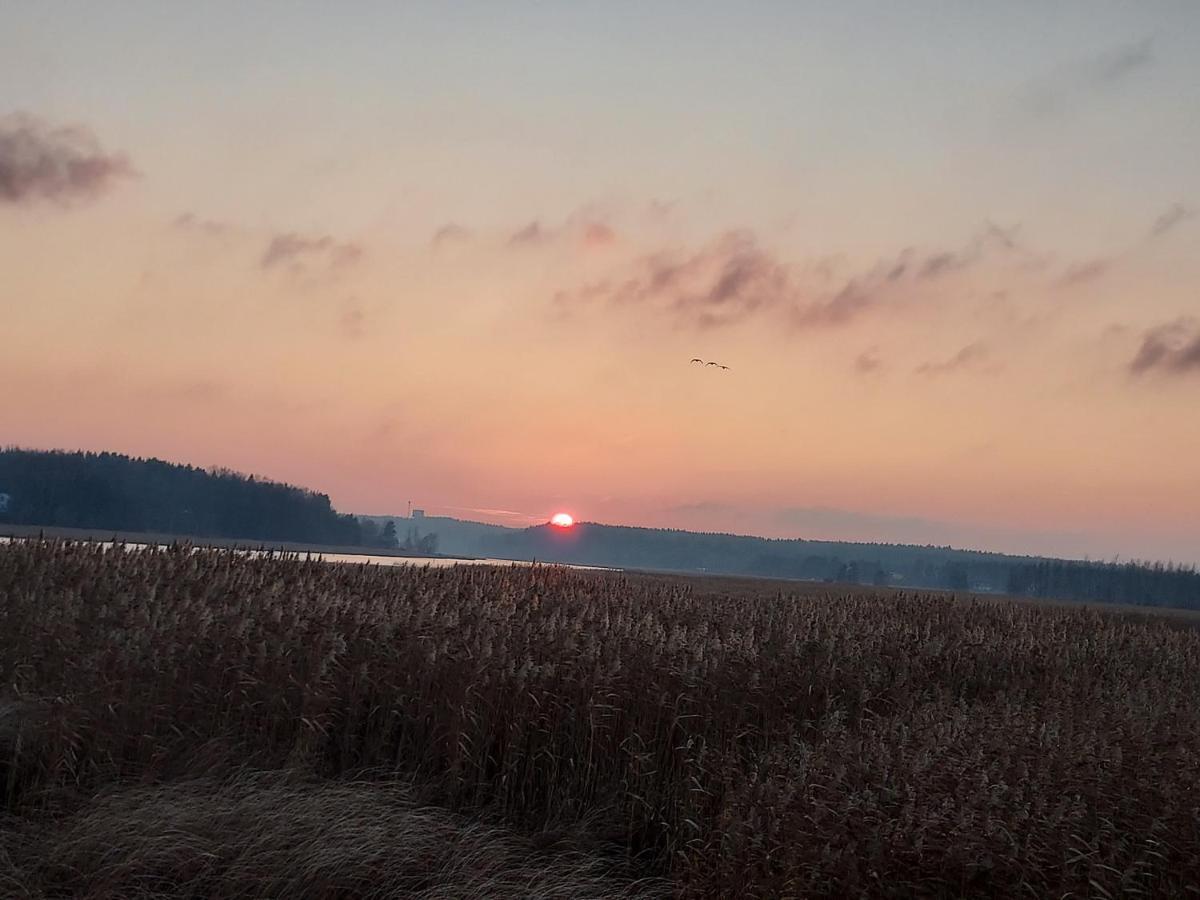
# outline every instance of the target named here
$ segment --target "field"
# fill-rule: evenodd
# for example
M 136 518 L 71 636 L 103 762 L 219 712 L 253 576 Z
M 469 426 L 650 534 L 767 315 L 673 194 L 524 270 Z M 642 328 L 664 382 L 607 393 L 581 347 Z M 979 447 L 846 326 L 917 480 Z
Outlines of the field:
M 16 897 L 958 897 L 1179 897 L 1200 891 L 1200 634 L 1189 621 L 1074 608 L 764 582 L 623 575 L 540 567 L 365 567 L 183 548 L 133 550 L 31 540 L 0 547 L 0 895 Z

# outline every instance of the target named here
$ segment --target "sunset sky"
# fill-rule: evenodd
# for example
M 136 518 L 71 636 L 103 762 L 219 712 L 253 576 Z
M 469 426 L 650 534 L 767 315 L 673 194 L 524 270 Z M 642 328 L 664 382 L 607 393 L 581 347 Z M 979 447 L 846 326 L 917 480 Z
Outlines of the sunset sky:
M 520 525 L 562 509 L 583 520 L 783 536 L 940 543 L 1011 551 L 1200 561 L 1200 2 L 492 3 L 0 3 L 0 444 L 112 450 L 259 473 L 328 492 L 340 511 L 401 514 L 410 500 L 432 512 Z M 728 371 L 688 363 L 692 356 L 725 363 Z

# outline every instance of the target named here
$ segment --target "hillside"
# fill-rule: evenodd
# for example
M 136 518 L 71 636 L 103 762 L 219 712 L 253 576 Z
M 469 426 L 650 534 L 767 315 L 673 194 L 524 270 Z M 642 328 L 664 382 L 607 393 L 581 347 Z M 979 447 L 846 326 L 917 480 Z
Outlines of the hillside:
M 362 545 L 363 529 L 353 516 L 337 514 L 326 494 L 224 469 L 212 470 L 119 454 L 28 450 L 11 448 L 0 450 L 0 492 L 5 501 L 0 509 L 0 524 L 51 526 L 208 537 L 289 541 L 346 546 Z
M 643 568 L 865 583 L 880 585 L 903 584 L 985 590 L 1002 590 L 1011 556 L 945 548 L 803 540 L 786 540 L 737 535 L 581 523 L 569 529 L 541 526 L 494 535 L 486 546 L 497 555 L 629 568 Z
M 930 588 L 1200 610 L 1200 576 L 1193 567 L 1130 562 L 1121 564 L 1018 556 L 949 547 L 788 539 L 584 523 L 565 529 L 544 525 L 521 529 L 429 516 L 419 519 L 371 517 L 377 523 L 393 520 L 400 534 L 414 528 L 423 534 L 437 534 L 439 552 L 452 555 L 568 563 L 615 568 L 764 577 L 883 586 Z

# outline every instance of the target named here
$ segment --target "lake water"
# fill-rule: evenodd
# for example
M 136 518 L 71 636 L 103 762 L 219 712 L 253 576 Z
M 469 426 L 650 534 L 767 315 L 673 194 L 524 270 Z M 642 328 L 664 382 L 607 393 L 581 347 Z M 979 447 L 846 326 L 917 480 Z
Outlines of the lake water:
M 385 555 L 295 551 L 282 551 L 302 557 L 309 556 L 324 562 L 339 564 L 370 564 L 384 566 L 413 566 L 448 567 L 458 565 L 530 566 L 535 564 L 529 561 L 483 558 L 419 557 Z M 545 563 L 579 570 L 602 571 L 616 571 L 605 567 L 552 563 Z M 250 549 L 237 549 L 236 552 L 252 555 L 263 555 L 266 551 Z M 150 546 L 144 543 L 126 542 L 125 546 L 139 548 Z M 14 538 L 0 535 L 0 544 L 10 543 Z M 98 542 L 105 547 L 112 547 L 112 541 Z M 230 549 L 217 547 L 211 549 Z M 167 544 L 159 544 L 160 548 Z
M 401 565 L 444 567 L 457 565 L 532 566 L 533 562 L 520 560 L 432 557 L 411 557 L 364 554 L 314 553 L 313 556 L 330 563 L 372 564 L 396 566 Z M 553 565 L 582 570 L 615 571 L 604 567 L 566 564 L 562 563 L 542 563 L 546 565 Z

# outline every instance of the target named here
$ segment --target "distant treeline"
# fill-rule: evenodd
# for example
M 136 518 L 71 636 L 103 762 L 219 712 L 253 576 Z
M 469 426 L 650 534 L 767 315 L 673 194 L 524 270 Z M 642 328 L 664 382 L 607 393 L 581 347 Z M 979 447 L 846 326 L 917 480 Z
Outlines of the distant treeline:
M 584 524 L 565 530 L 545 525 L 523 530 L 499 529 L 483 537 L 477 550 L 487 555 L 603 566 L 805 579 L 821 581 L 1003 593 L 1056 599 L 1200 609 L 1200 575 L 1194 567 L 1053 560 L 955 549 L 948 547 L 769 539 L 746 536 Z
M 383 537 L 381 529 L 371 527 L 369 535 L 354 516 L 337 514 L 327 495 L 223 469 L 211 470 L 118 454 L 0 449 L 0 522 L 28 525 L 59 526 L 259 540 L 274 540 L 349 546 L 378 545 Z
M 1037 562 L 1013 566 L 1009 573 L 1006 588 L 1009 593 L 1026 596 L 1189 609 L 1200 609 L 1200 574 L 1195 567 L 1162 564 L 1085 562 L 1060 560 L 1043 560 Z
M 589 524 L 580 524 L 568 529 L 540 526 L 519 531 L 508 529 L 490 536 L 482 549 L 493 555 L 628 568 L 660 569 L 883 585 L 905 585 L 1003 592 L 1014 557 L 943 547 L 774 539 L 749 536 Z

